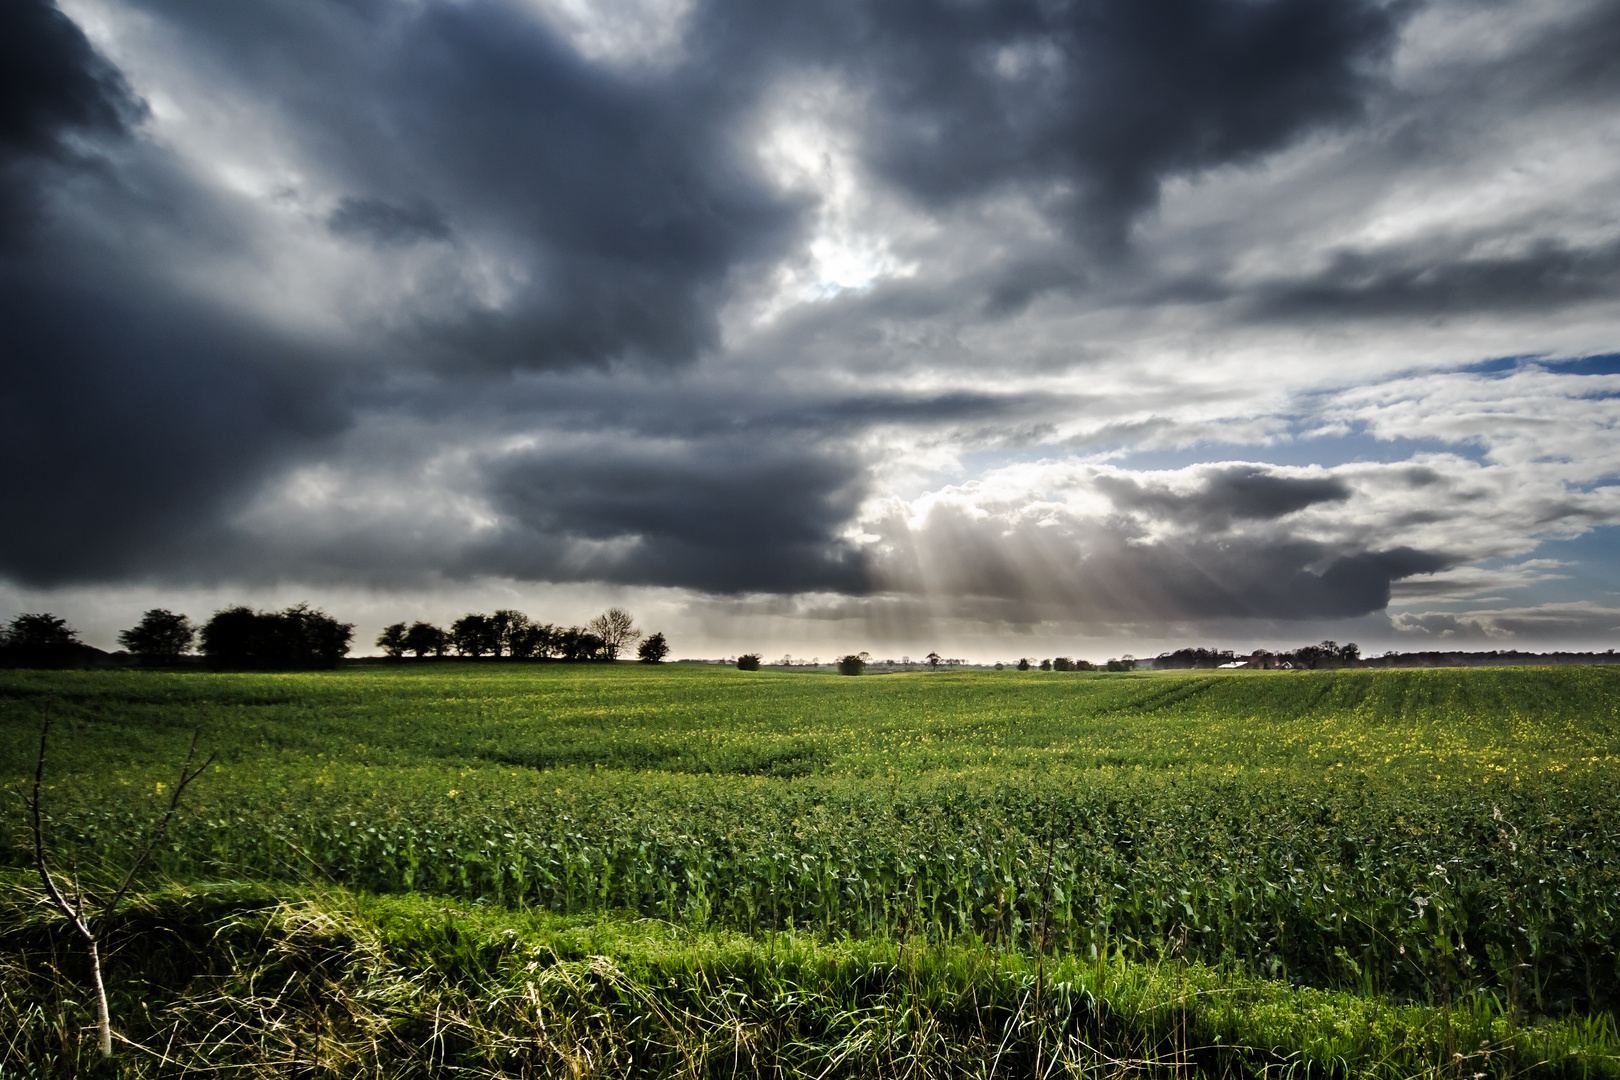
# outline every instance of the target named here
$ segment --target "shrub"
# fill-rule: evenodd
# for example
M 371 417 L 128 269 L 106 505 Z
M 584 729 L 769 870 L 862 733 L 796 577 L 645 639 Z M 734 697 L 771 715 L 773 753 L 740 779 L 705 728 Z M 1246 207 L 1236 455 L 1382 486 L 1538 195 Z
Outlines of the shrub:
M 490 651 L 499 655 L 500 642 L 498 629 L 489 616 L 481 613 L 468 613 L 455 621 L 450 630 L 450 641 L 459 655 L 477 659 Z
M 662 662 L 667 656 L 670 650 L 664 634 L 659 631 L 648 636 L 638 647 L 638 660 L 643 663 L 656 664 Z
M 162 609 L 150 609 L 136 626 L 119 634 L 118 641 L 129 652 L 149 663 L 171 663 L 181 655 L 192 650 L 197 632 L 185 614 L 178 614 Z
M 257 612 L 243 605 L 217 611 L 201 631 L 202 653 L 217 667 L 278 668 L 283 669 L 332 667 L 348 652 L 353 635 L 353 624 L 340 623 L 322 611 L 300 604 L 278 612 Z
M 16 615 L 0 639 L 0 653 L 8 664 L 25 667 L 55 667 L 68 665 L 81 660 L 86 652 L 94 652 L 78 640 L 76 631 L 62 619 L 49 613 Z
M 386 627 L 377 637 L 375 643 L 379 648 L 383 649 L 386 656 L 392 659 L 401 659 L 408 648 L 407 639 L 408 632 L 405 623 L 399 622 Z
M 406 650 L 413 652 L 419 660 L 429 653 L 439 657 L 443 656 L 449 645 L 449 637 L 444 630 L 429 622 L 415 621 L 405 633 L 404 643 Z
M 603 639 L 586 629 L 575 626 L 558 632 L 556 640 L 556 648 L 562 659 L 575 662 L 594 661 L 605 659 Z
M 759 671 L 761 664 L 761 658 L 760 654 L 754 653 L 740 655 L 737 659 L 736 665 L 739 670 L 746 671 Z
M 510 635 L 509 644 L 510 655 L 514 658 L 525 659 L 547 659 L 557 650 L 561 632 L 554 624 L 526 621 L 520 629 Z
M 863 652 L 858 654 L 851 654 L 840 657 L 836 661 L 838 670 L 841 675 L 849 675 L 853 676 L 863 674 L 870 657 L 868 653 Z

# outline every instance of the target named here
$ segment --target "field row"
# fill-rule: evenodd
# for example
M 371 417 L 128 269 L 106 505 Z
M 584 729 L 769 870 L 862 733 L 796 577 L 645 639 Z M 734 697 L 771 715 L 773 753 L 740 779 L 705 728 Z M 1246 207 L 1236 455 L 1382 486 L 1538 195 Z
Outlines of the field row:
M 626 911 L 689 926 L 864 936 L 900 935 L 1131 959 L 1186 958 L 1301 983 L 1434 1002 L 1486 990 L 1529 1012 L 1608 1010 L 1620 1003 L 1620 807 L 1617 673 L 1608 671 L 1333 672 L 1229 677 L 947 674 L 855 679 L 782 673 L 558 668 L 516 676 L 500 670 L 436 678 L 412 672 L 288 676 L 12 675 L 1 686 L 8 770 L 18 779 L 32 766 L 31 730 L 50 701 L 64 733 L 47 798 L 59 847 L 83 866 L 117 865 L 152 819 L 197 716 L 221 759 L 193 791 L 156 868 L 177 880 L 242 878 L 341 884 L 381 893 L 421 891 L 566 914 Z M 18 833 L 7 860 L 27 861 Z
M 1388 789 L 1353 780 L 1319 784 L 1097 773 L 1034 785 L 864 786 L 485 770 L 451 778 L 400 770 L 365 770 L 320 782 L 283 774 L 272 792 L 223 787 L 201 793 L 160 857 L 159 870 L 181 879 L 253 878 L 329 881 L 378 892 L 425 891 L 562 913 L 623 910 L 693 926 L 805 930 L 826 934 L 906 934 L 1137 958 L 1188 957 L 1318 986 L 1353 988 L 1431 1002 L 1487 988 L 1539 1012 L 1613 1007 L 1620 999 L 1616 946 L 1620 915 L 1620 798 L 1605 775 L 1541 784 L 1483 783 L 1472 788 Z M 84 863 L 116 863 L 150 817 L 104 807 L 63 815 L 58 830 Z

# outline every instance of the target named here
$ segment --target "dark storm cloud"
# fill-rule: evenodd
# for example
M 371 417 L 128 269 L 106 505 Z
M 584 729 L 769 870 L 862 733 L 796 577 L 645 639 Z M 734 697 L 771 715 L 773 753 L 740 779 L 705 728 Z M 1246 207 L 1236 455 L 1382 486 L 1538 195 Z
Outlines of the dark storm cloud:
M 1394 581 L 1455 565 L 1453 555 L 1404 547 L 1358 551 L 1274 533 L 1214 538 L 1194 533 L 1150 540 L 1132 519 L 1102 520 L 1049 511 L 1032 518 L 971 514 L 954 505 L 941 505 L 894 545 L 907 553 L 882 570 L 906 592 L 937 593 L 989 602 L 1005 621 L 1025 623 L 1066 619 L 1084 623 L 1144 624 L 1187 619 L 1256 618 L 1291 620 L 1354 617 L 1386 608 Z
M 63 138 L 72 131 L 122 132 L 143 110 L 118 71 L 95 52 L 79 27 L 46 0 L 10 0 L 0 11 L 0 153 L 13 154 L 52 155 L 63 151 Z
M 869 14 L 881 45 L 863 53 L 864 74 L 885 101 L 872 126 L 873 153 L 887 174 L 928 199 L 950 200 L 1011 184 L 1058 185 L 1052 201 L 1079 233 L 1118 243 L 1135 214 L 1156 201 L 1159 182 L 1167 175 L 1253 158 L 1319 126 L 1356 117 L 1373 74 L 1393 43 L 1401 6 L 1372 3 L 1317 3 L 1310 0 L 1148 0 L 1138 3 L 952 5 L 878 4 Z
M 35 186 L 49 179 L 40 167 L 51 163 L 84 164 L 85 150 L 72 144 L 75 137 L 119 136 L 142 115 L 144 105 L 133 95 L 120 73 L 97 54 L 78 27 L 46 0 L 14 0 L 0 7 L 0 247 L 18 243 L 41 209 Z
M 399 50 L 385 59 L 379 80 L 392 116 L 396 150 L 415 163 L 442 160 L 436 179 L 469 222 L 531 243 L 534 285 L 499 312 L 470 313 L 463 321 L 435 328 L 436 337 L 467 362 L 542 367 L 627 356 L 662 364 L 684 362 L 716 343 L 718 288 L 734 266 L 765 254 L 793 223 L 793 213 L 739 160 L 734 129 L 742 103 L 682 75 L 663 82 L 631 83 L 587 64 L 528 17 L 498 4 L 433 5 L 404 29 Z
M 205 566 L 232 493 L 260 477 L 292 448 L 332 432 L 346 423 L 323 379 L 313 377 L 309 353 L 221 312 L 152 290 L 145 267 L 87 254 L 73 238 L 54 231 L 49 198 L 55 186 L 94 190 L 117 185 L 108 155 L 128 153 L 143 108 L 115 69 L 95 53 L 77 26 L 48 4 L 20 0 L 0 7 L 0 220 L 7 225 L 0 241 L 0 410 L 0 572 L 23 583 L 114 579 Z
M 327 226 L 335 235 L 363 238 L 382 244 L 402 244 L 420 241 L 447 240 L 451 235 L 450 226 L 440 211 L 428 204 L 400 205 L 373 198 L 345 197 L 327 219 Z
M 1194 492 L 1183 492 L 1158 483 L 1119 476 L 1100 476 L 1096 482 L 1118 508 L 1129 511 L 1142 510 L 1176 523 L 1216 531 L 1227 528 L 1234 521 L 1273 520 L 1323 502 L 1341 502 L 1349 498 L 1352 490 L 1338 477 L 1300 477 L 1276 475 L 1256 466 L 1241 465 L 1204 470 L 1200 487 Z
M 6 342 L 0 349 L 0 519 L 0 566 L 15 580 L 32 583 L 235 572 L 223 525 L 245 490 L 291 456 L 308 452 L 348 423 L 339 390 L 319 360 L 298 344 L 247 328 L 209 311 L 124 294 L 125 280 L 106 288 L 29 278 L 10 268 L 0 271 L 0 321 Z
M 1401 317 L 1511 310 L 1549 310 L 1614 297 L 1620 289 L 1620 242 L 1579 249 L 1551 240 L 1537 243 L 1529 251 L 1514 256 L 1424 260 L 1414 251 L 1380 253 L 1340 252 L 1322 273 L 1260 289 L 1249 302 L 1254 313 L 1266 318 L 1362 318 Z
M 493 477 L 495 505 L 512 523 L 495 543 L 473 550 L 476 570 L 564 580 L 607 579 L 624 583 L 687 586 L 714 592 L 834 590 L 859 593 L 869 588 L 868 570 L 860 553 L 835 535 L 852 516 L 863 494 L 853 462 L 826 459 L 787 447 L 765 448 L 748 441 L 715 440 L 682 449 L 592 447 L 577 451 L 526 454 L 503 463 Z
M 785 61 L 844 72 L 872 104 L 863 123 L 867 158 L 888 179 L 929 204 L 947 204 L 997 190 L 1020 189 L 1038 193 L 1050 213 L 1075 235 L 1116 247 L 1135 215 L 1156 202 L 1159 183 L 1166 176 L 1254 158 L 1319 127 L 1356 118 L 1410 5 L 1373 2 L 1314 3 L 1309 0 L 1094 0 L 1055 4 L 1029 0 L 976 4 L 856 1 L 784 10 L 728 1 L 703 5 L 693 21 L 704 62 L 743 69 Z M 1013 309 L 1034 292 L 1076 281 L 1073 268 L 1047 261 L 1021 268 L 994 297 L 994 308 Z

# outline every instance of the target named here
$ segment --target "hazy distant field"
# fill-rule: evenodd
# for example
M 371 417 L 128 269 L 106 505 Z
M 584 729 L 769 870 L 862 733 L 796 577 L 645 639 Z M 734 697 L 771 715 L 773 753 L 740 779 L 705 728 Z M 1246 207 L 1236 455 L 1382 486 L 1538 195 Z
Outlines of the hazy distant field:
M 35 735 L 48 699 L 58 722 L 48 802 L 83 863 L 122 851 L 153 813 L 194 726 L 219 762 L 195 787 L 155 873 L 186 881 L 229 879 L 455 897 L 501 909 L 640 915 L 694 930 L 791 931 L 817 939 L 897 940 L 1140 962 L 1192 959 L 1233 974 L 1435 1005 L 1489 992 L 1515 1015 L 1605 1015 L 1620 1003 L 1620 669 L 1597 668 L 1108 675 L 1006 671 L 865 676 L 687 667 L 511 665 L 417 665 L 292 675 L 109 672 L 0 674 L 0 772 L 12 787 L 32 770 Z

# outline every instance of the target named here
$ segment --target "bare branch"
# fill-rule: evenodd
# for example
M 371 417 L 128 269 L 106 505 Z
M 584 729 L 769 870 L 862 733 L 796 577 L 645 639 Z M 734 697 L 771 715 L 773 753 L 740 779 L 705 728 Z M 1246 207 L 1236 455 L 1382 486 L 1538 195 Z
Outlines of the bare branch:
M 138 873 L 162 839 L 177 809 L 185 788 L 207 769 L 217 756 L 212 752 L 205 761 L 193 770 L 190 766 L 195 757 L 201 730 L 200 726 L 193 733 L 187 756 L 180 770 L 179 778 L 174 786 L 167 811 L 143 848 L 137 855 L 116 892 L 103 908 L 97 929 L 102 929 L 132 885 Z
M 29 811 L 35 864 L 49 900 L 71 923 L 86 943 L 90 961 L 96 1009 L 98 1038 L 101 1057 L 105 1060 L 113 1055 L 113 1035 L 102 967 L 102 939 L 110 919 L 128 892 L 136 876 L 165 834 L 187 787 L 215 761 L 215 754 L 193 768 L 201 729 L 195 731 L 164 816 L 140 851 L 116 892 L 103 904 L 97 918 L 86 917 L 86 898 L 75 862 L 70 876 L 73 898 L 70 904 L 50 872 L 41 806 L 43 779 L 48 751 L 48 738 L 52 726 L 51 699 L 47 697 L 44 723 L 41 732 L 33 786 L 28 794 L 19 793 Z
M 59 890 L 49 870 L 40 805 L 42 783 L 47 754 L 48 736 L 54 721 L 51 712 L 52 699 L 47 697 L 44 723 L 42 727 L 36 763 L 36 770 L 31 795 L 24 798 L 30 813 L 36 867 L 50 901 L 73 923 L 76 930 L 89 941 L 94 940 L 92 931 L 81 916 L 81 911 L 70 905 Z

